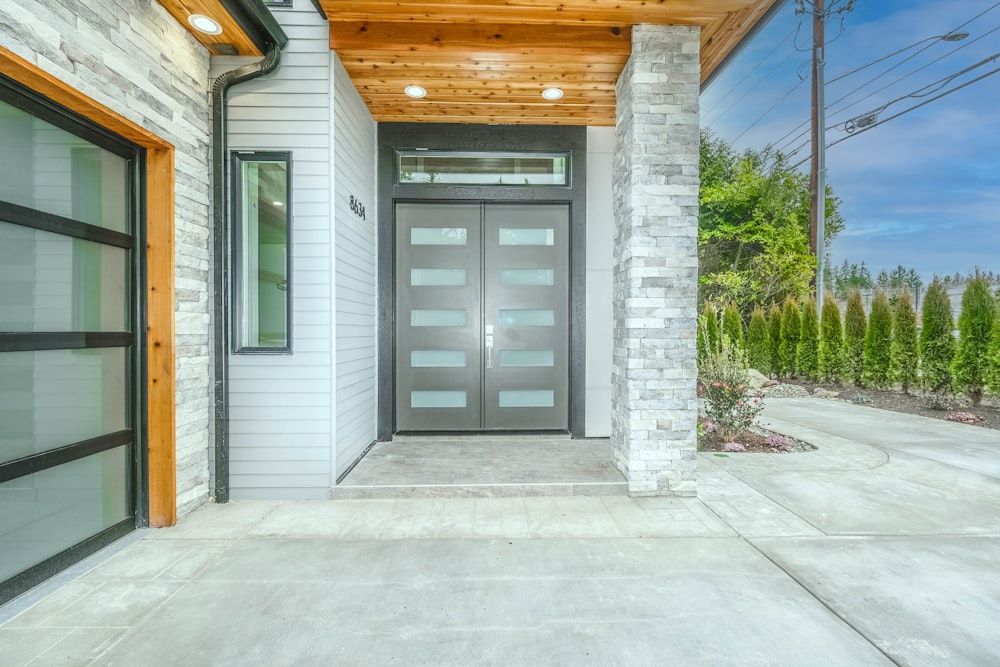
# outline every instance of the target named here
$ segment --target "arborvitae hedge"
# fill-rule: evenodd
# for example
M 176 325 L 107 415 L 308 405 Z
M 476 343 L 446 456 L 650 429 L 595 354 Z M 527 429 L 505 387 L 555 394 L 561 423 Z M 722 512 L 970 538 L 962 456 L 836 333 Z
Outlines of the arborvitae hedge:
M 801 311 L 800 333 L 796 351 L 796 370 L 799 375 L 809 380 L 817 380 L 819 373 L 818 355 L 819 337 L 819 322 L 817 310 L 817 304 L 814 298 L 810 297 L 804 302 Z
M 820 378 L 826 382 L 839 382 L 844 374 L 844 362 L 843 335 L 840 311 L 832 292 L 825 292 L 822 310 L 821 335 L 819 350 L 819 368 Z
M 714 353 L 718 353 L 720 349 L 720 336 L 718 312 L 714 304 L 710 302 L 706 302 L 702 314 L 705 319 L 705 333 L 707 338 L 706 342 L 709 349 Z
M 728 336 L 731 343 L 744 350 L 744 336 L 741 315 L 738 307 L 735 302 L 730 302 L 723 308 L 722 319 L 722 334 Z
M 846 379 L 856 385 L 861 386 L 863 378 L 864 362 L 864 343 L 867 329 L 867 325 L 860 290 L 856 289 L 850 293 L 847 303 L 844 324 L 844 348 Z
M 867 330 L 864 342 L 864 366 L 862 378 L 865 385 L 877 389 L 889 389 L 892 383 L 891 360 L 892 326 L 892 308 L 885 292 L 878 291 L 875 295 L 869 317 Z
M 776 304 L 772 304 L 768 316 L 768 324 L 770 356 L 771 363 L 770 370 L 771 375 L 781 376 L 780 346 L 782 313 L 780 307 Z
M 976 407 L 981 403 L 988 369 L 987 356 L 997 306 L 988 281 L 979 274 L 968 282 L 962 298 L 962 311 L 958 319 L 959 337 L 957 349 L 951 368 L 956 390 L 965 393 Z
M 794 375 L 796 371 L 795 364 L 795 355 L 799 337 L 800 325 L 799 307 L 794 298 L 790 296 L 785 301 L 782 311 L 779 353 L 780 367 L 779 374 L 784 377 L 789 377 Z
M 1000 293 L 998 293 L 998 300 L 996 316 L 995 316 L 990 345 L 988 352 L 988 366 L 987 387 L 996 395 L 1000 395 Z
M 920 334 L 920 368 L 921 384 L 926 391 L 941 392 L 950 390 L 952 385 L 951 366 L 955 351 L 954 324 L 951 303 L 944 284 L 935 279 L 928 288 L 923 300 L 922 311 L 922 326 Z
M 752 368 L 766 375 L 771 374 L 771 351 L 769 337 L 768 323 L 764 310 L 759 306 L 754 309 L 748 326 L 746 342 L 746 347 L 748 355 L 748 360 Z
M 898 297 L 894 309 L 891 354 L 891 376 L 893 381 L 901 386 L 904 393 L 909 393 L 909 388 L 918 382 L 918 367 L 919 359 L 916 317 L 912 299 L 908 289 L 904 288 Z

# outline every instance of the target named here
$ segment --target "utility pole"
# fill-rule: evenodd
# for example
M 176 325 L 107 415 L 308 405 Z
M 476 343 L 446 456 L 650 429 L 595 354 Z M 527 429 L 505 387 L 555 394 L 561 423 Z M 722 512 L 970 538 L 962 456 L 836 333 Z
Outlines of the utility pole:
M 815 281 L 817 307 L 821 315 L 824 292 L 825 210 L 825 84 L 824 77 L 825 55 L 825 23 L 826 15 L 825 0 L 813 0 L 812 5 L 813 26 L 811 143 L 812 147 L 810 177 L 810 250 L 816 258 L 817 267 Z

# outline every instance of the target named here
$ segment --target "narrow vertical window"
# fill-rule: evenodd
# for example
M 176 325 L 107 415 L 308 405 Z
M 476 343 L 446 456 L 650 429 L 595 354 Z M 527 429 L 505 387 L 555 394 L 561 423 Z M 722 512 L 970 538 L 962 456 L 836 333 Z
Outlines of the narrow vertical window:
M 290 267 L 290 153 L 233 153 L 233 258 L 234 281 L 233 300 L 235 351 L 245 353 L 291 352 Z

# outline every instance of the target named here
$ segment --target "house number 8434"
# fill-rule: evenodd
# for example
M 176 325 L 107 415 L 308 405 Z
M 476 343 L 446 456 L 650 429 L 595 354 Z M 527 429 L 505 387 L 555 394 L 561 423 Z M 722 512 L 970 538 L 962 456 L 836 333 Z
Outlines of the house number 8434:
M 349 203 L 351 211 L 362 219 L 366 219 L 365 207 L 356 197 L 352 195 L 349 200 Z

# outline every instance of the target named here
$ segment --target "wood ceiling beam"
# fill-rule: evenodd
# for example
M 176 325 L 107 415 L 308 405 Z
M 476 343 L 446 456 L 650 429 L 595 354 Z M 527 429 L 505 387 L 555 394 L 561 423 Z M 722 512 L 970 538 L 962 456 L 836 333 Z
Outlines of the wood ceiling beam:
M 516 53 L 524 55 L 559 54 L 567 55 L 599 53 L 606 56 L 628 56 L 631 50 L 631 27 L 504 25 L 431 24 L 330 21 L 331 48 L 337 51 L 362 51 L 370 53 L 386 51 L 410 51 L 412 56 L 425 52 L 465 54 L 474 53 Z
M 398 0 L 320 0 L 320 4 L 331 21 L 394 21 L 412 24 L 426 22 L 537 24 L 559 25 L 577 23 L 608 26 L 643 23 L 685 25 L 707 25 L 726 14 L 741 10 L 752 4 L 755 0 L 507 0 L 443 0 L 402 2 Z

